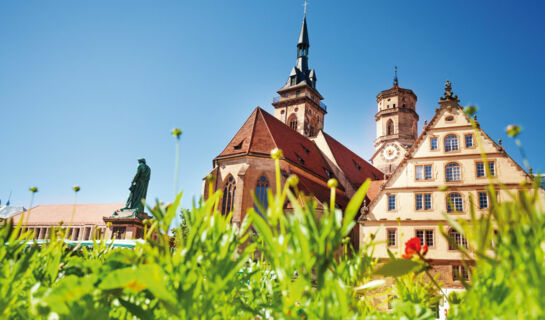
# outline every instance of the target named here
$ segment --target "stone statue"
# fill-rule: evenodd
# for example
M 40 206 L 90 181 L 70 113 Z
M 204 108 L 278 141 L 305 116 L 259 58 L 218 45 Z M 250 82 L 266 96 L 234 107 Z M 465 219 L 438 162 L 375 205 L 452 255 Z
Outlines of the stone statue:
M 112 216 L 126 216 L 129 212 L 129 216 L 138 217 L 140 213 L 144 213 L 144 202 L 146 198 L 148 186 L 150 178 L 151 170 L 149 166 L 146 163 L 145 159 L 138 159 L 139 165 L 137 169 L 137 172 L 133 179 L 130 188 L 129 186 L 130 193 L 126 203 L 125 207 L 118 210 Z

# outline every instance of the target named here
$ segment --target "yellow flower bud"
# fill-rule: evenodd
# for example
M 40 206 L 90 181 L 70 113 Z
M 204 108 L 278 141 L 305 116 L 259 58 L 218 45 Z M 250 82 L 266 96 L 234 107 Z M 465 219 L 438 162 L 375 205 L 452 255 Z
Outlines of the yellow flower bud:
M 282 150 L 277 148 L 275 148 L 271 150 L 271 157 L 276 160 L 278 160 L 282 158 L 283 156 Z
M 181 137 L 182 131 L 178 128 L 174 128 L 172 131 L 172 135 L 179 139 L 180 135 Z
M 29 190 L 30 192 L 34 193 L 38 192 L 38 188 L 34 186 L 35 187 L 30 187 Z
M 293 174 L 289 176 L 286 182 L 289 186 L 294 187 L 298 184 L 299 180 L 297 176 Z
M 338 181 L 334 178 L 332 178 L 328 180 L 327 184 L 329 188 L 336 188 L 338 185 Z
M 76 184 L 73 188 L 73 191 L 77 193 L 78 192 L 80 191 L 80 187 L 77 185 Z

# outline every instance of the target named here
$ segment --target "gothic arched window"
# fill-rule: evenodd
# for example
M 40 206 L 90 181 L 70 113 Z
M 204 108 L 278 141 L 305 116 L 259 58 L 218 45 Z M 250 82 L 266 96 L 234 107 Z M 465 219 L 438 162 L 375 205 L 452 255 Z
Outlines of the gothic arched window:
M 447 182 L 456 181 L 460 181 L 461 179 L 461 169 L 459 164 L 455 163 L 448 163 L 445 169 L 446 179 Z
M 264 210 L 266 210 L 268 206 L 267 191 L 269 187 L 269 183 L 266 177 L 265 176 L 261 176 L 258 180 L 256 186 L 255 192 L 256 200 L 258 200 L 261 204 L 262 205 Z M 254 204 L 255 211 L 257 212 L 261 215 L 263 215 L 263 212 L 261 212 L 258 206 Z
M 291 129 L 296 130 L 297 130 L 298 125 L 297 120 L 297 118 L 294 113 L 290 117 L 288 122 Z
M 232 211 L 235 197 L 236 185 L 235 178 L 234 180 L 233 176 L 229 176 L 224 186 L 223 191 L 222 209 L 221 211 L 223 215 L 227 215 L 228 214 Z
M 450 229 L 449 231 L 449 235 L 456 244 L 461 247 L 468 248 L 468 243 L 466 238 L 456 230 L 454 229 Z M 454 250 L 457 248 L 456 247 L 453 243 L 452 245 L 449 241 L 449 250 Z
M 387 125 L 387 135 L 391 135 L 394 134 L 394 127 L 393 122 L 390 118 L 390 120 L 388 120 Z
M 459 193 L 452 193 L 447 196 L 447 212 L 463 212 L 463 199 L 461 194 Z
M 454 151 L 458 150 L 458 139 L 456 135 L 447 135 L 445 138 L 445 150 L 446 152 L 450 151 Z

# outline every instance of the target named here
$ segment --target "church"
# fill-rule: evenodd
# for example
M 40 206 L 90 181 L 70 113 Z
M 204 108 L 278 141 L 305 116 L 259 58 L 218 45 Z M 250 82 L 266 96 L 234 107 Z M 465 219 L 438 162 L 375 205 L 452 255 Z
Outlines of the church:
M 214 158 L 211 174 L 215 179 L 215 190 L 221 189 L 224 193 L 219 208 L 224 215 L 233 212 L 233 223 L 240 224 L 249 208 L 254 207 L 253 194 L 266 206 L 266 189 L 275 187 L 275 168 L 269 152 L 276 147 L 282 150 L 281 170 L 283 183 L 291 173 L 299 177 L 299 189 L 320 203 L 329 203 L 328 179 L 335 178 L 339 182 L 336 199 L 338 207 L 344 208 L 350 198 L 365 180 L 370 179 L 371 183 L 351 237 L 355 249 L 372 237 L 377 241 L 376 256 L 388 260 L 387 249 L 400 256 L 405 242 L 415 236 L 430 247 L 428 257 L 434 261 L 434 272 L 440 273 L 440 279 L 446 287 L 461 287 L 460 277 L 470 280 L 459 253 L 439 234 L 439 224 L 445 224 L 444 211 L 456 219 L 469 219 L 470 196 L 476 199 L 477 210 L 483 212 L 488 209 L 489 203 L 487 190 L 490 174 L 495 185 L 503 184 L 507 189 L 499 192 L 498 200 L 507 199 L 507 191 L 521 188 L 520 182 L 532 178 L 506 152 L 500 144 L 488 136 L 476 122 L 477 130 L 472 127 L 471 120 L 463 110 L 448 80 L 434 117 L 418 132 L 417 96 L 413 91 L 399 86 L 396 70 L 392 88 L 377 93 L 376 136 L 373 143 L 376 149 L 369 162 L 363 159 L 323 130 L 327 108 L 317 86 L 317 72 L 309 67 L 309 37 L 305 14 L 297 43 L 297 60 L 286 82 L 272 102 L 273 114 L 259 107 L 255 108 L 243 125 L 219 155 Z M 461 245 L 467 247 L 467 240 L 453 229 L 449 234 Z M 487 161 L 482 160 L 478 140 L 482 142 Z M 203 196 L 207 196 L 203 183 Z

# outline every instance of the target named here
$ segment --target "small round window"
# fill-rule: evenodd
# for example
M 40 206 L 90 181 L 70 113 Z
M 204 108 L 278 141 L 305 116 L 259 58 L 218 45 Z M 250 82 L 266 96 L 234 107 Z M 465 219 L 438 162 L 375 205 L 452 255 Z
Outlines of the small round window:
M 448 122 L 455 120 L 454 119 L 454 117 L 452 116 L 448 116 L 444 119 Z

